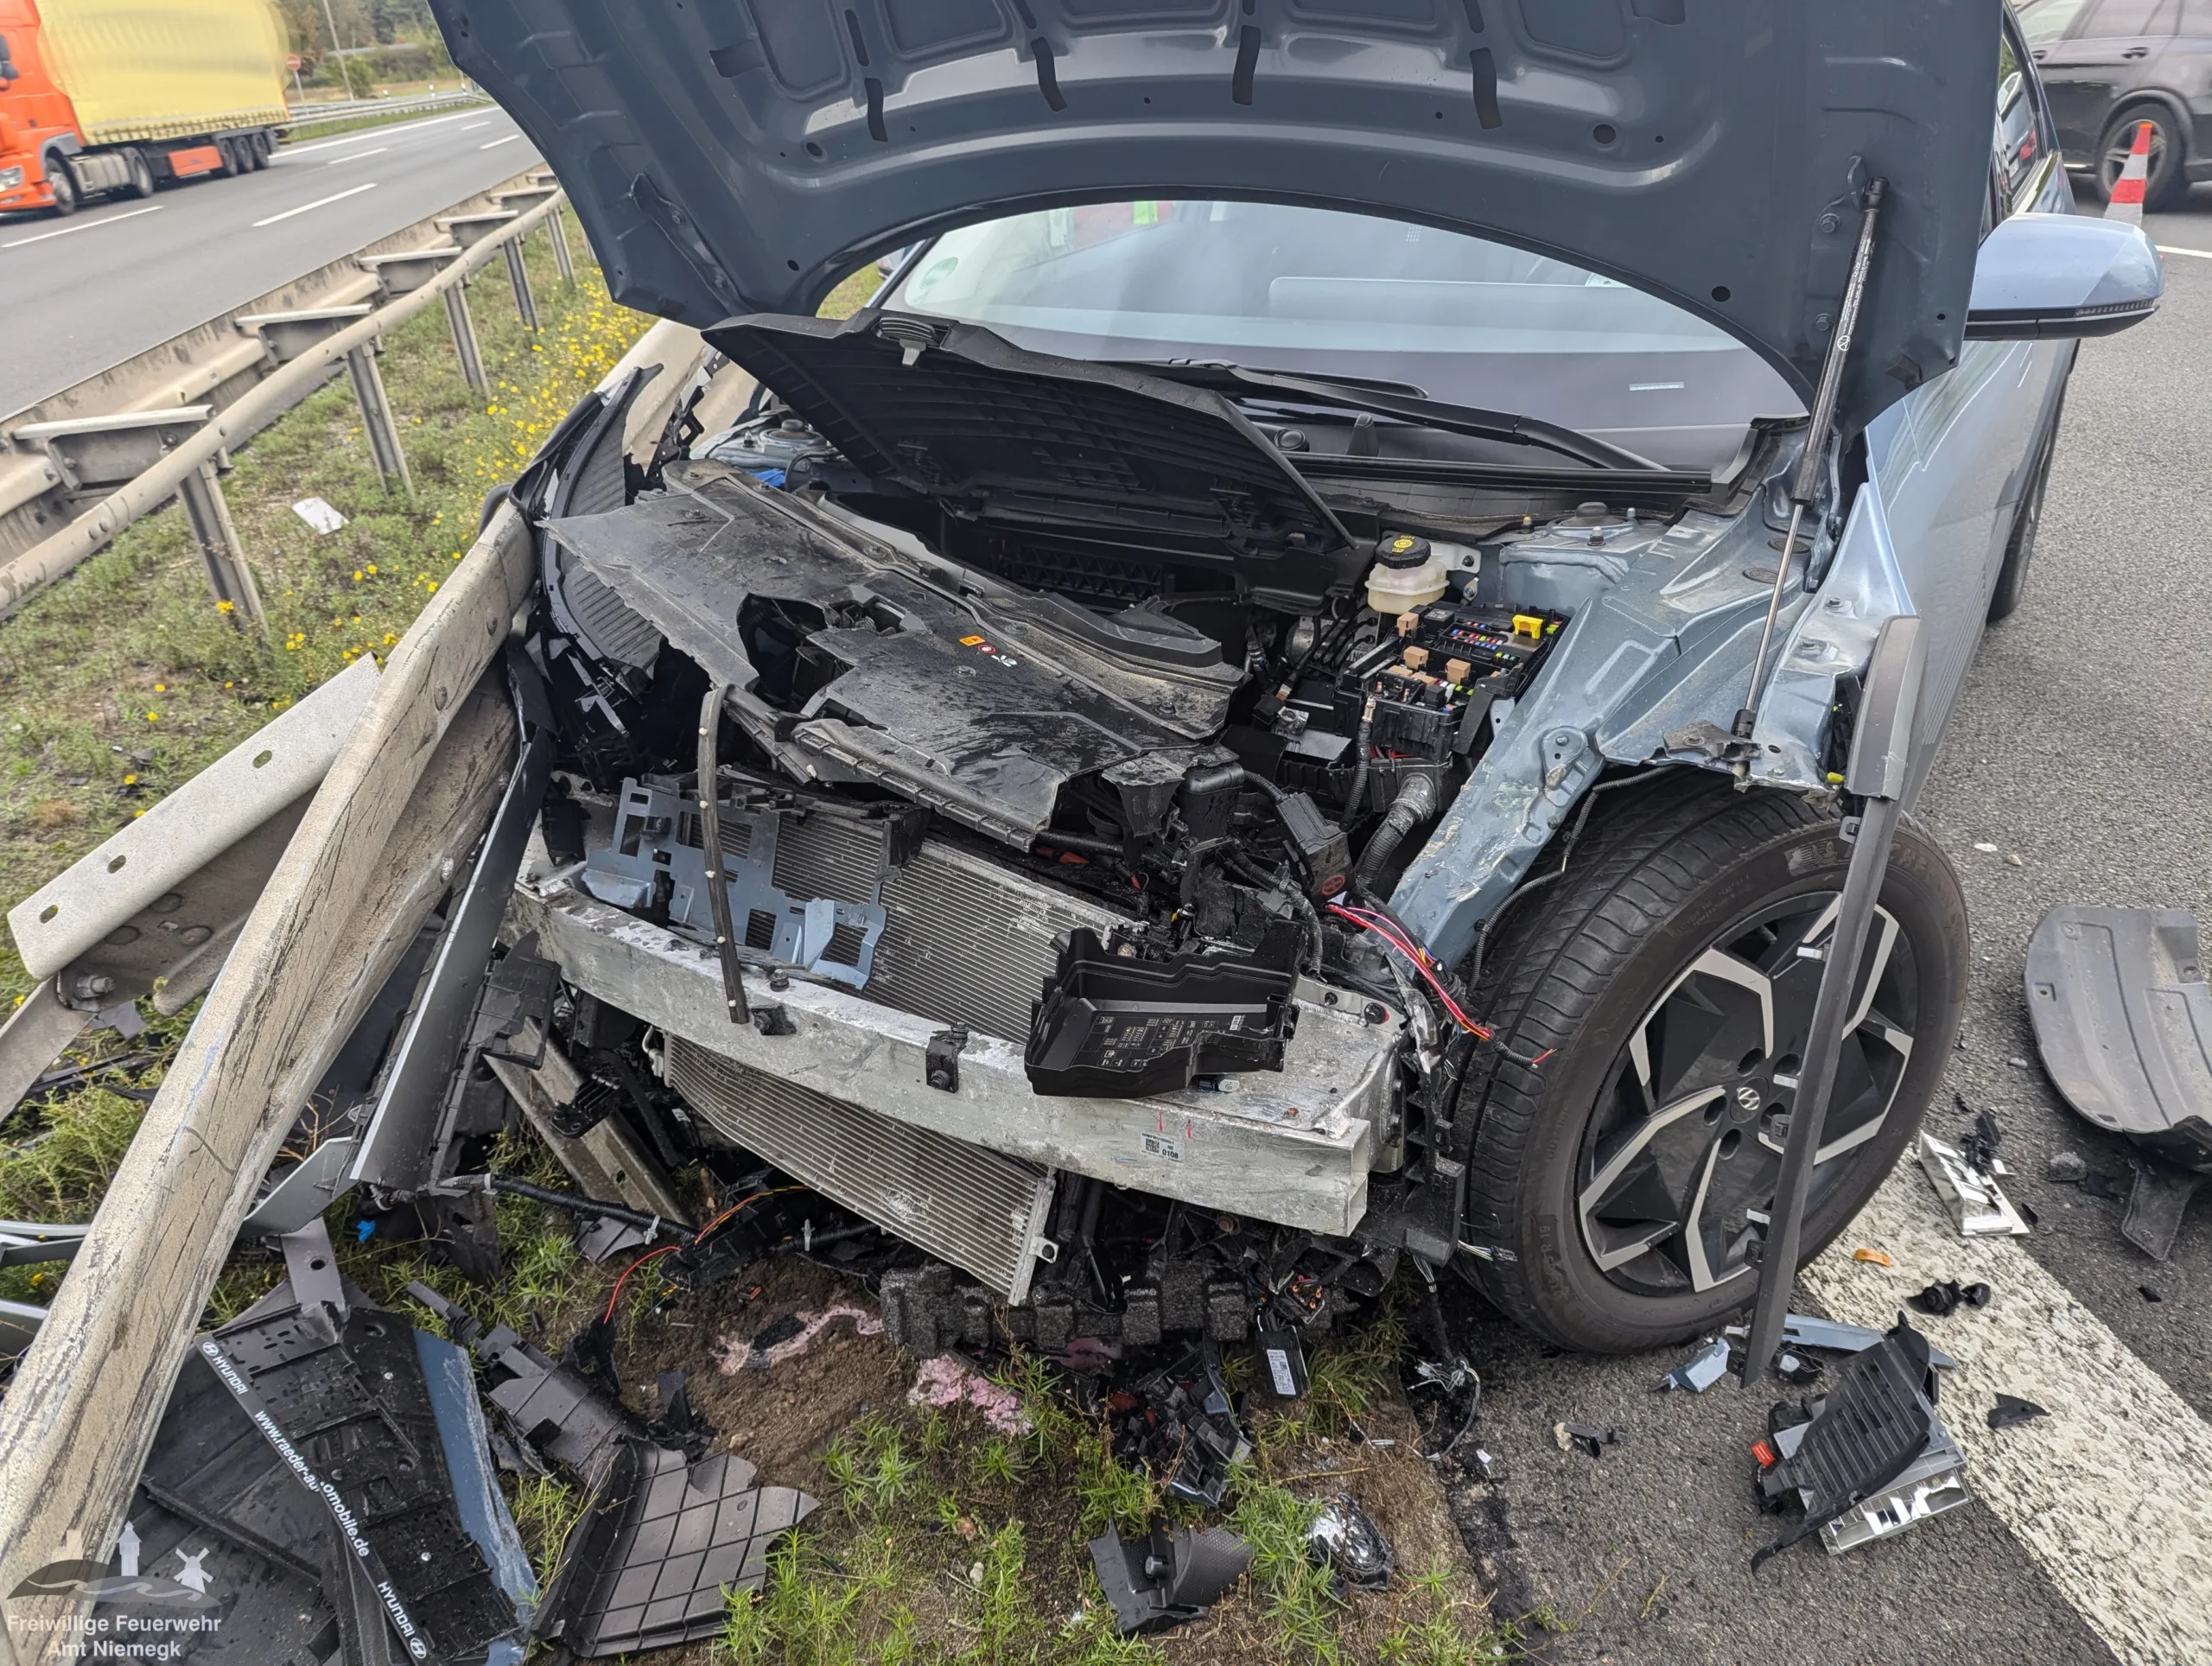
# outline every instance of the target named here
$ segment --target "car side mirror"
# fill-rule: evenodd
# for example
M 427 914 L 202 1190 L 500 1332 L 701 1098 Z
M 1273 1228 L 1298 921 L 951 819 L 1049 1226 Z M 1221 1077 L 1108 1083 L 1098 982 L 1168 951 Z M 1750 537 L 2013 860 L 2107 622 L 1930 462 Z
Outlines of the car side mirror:
M 1980 245 L 1964 334 L 1969 340 L 2022 340 L 2078 338 L 2113 334 L 2149 317 L 2156 309 L 2163 290 L 2163 269 L 2155 248 L 2139 225 L 2069 214 L 2020 213 L 1999 223 Z

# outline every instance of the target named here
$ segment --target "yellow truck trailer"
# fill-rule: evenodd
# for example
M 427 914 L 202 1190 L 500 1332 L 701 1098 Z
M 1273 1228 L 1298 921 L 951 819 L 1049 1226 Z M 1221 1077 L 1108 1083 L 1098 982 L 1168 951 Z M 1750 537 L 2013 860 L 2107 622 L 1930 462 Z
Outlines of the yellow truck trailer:
M 90 194 L 113 191 L 147 196 L 162 181 L 264 166 L 289 117 L 283 88 L 288 45 L 284 25 L 271 0 L 0 0 L 0 210 L 44 207 L 66 215 Z

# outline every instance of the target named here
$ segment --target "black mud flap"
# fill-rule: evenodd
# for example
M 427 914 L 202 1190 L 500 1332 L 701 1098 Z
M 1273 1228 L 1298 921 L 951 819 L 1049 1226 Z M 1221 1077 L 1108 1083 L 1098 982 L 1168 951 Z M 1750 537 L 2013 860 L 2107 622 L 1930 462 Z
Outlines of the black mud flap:
M 2184 910 L 2065 906 L 2046 915 L 2030 942 L 2024 967 L 2028 1003 L 2044 1067 L 2072 1108 L 2093 1123 L 2126 1136 L 2183 1168 L 2212 1174 L 2212 984 L 2208 984 L 2196 918 Z

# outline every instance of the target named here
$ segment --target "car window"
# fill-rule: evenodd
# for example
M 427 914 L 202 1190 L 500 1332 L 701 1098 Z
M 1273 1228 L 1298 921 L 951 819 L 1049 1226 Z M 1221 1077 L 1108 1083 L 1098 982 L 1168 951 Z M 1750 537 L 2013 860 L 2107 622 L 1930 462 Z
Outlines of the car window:
M 2031 48 L 2050 45 L 2068 36 L 2072 25 L 2085 21 L 2090 0 L 2029 0 L 2018 7 L 2017 13 L 2023 34 Z
M 2096 0 L 2091 14 L 2081 27 L 2071 32 L 2075 38 L 2114 39 L 2171 34 L 2176 24 L 2176 0 Z
M 2016 50 L 2010 29 L 2000 32 L 2000 58 L 1994 154 L 1996 194 L 1995 213 L 1999 216 L 2010 212 L 2024 188 L 2037 175 L 2044 155 L 2044 143 L 2038 120 L 2038 104 Z
M 931 246 L 885 305 L 983 325 L 1032 349 L 1095 360 L 1219 359 L 1253 368 L 1375 378 L 1411 385 L 1438 399 L 1541 416 L 1588 431 L 1706 429 L 1700 441 L 1631 446 L 1649 456 L 1672 452 L 1700 466 L 1752 416 L 1798 410 L 1801 403 L 1763 359 L 1720 328 L 1663 300 L 1567 263 L 1465 234 L 1344 212 L 1255 202 L 1160 200 L 1090 205 L 1030 213 L 950 232 Z

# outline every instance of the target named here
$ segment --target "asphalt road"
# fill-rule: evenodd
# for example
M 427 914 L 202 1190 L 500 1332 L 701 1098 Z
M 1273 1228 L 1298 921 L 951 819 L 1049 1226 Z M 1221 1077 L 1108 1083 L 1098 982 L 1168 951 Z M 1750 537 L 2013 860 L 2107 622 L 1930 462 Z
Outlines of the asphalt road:
M 160 189 L 152 199 L 105 200 L 64 220 L 37 215 L 0 215 L 0 412 L 16 410 L 537 164 L 537 151 L 502 111 L 490 105 L 302 144 L 281 152 L 264 171 L 231 178 L 208 177 Z
M 1446 1477 L 1461 1528 L 1508 1614 L 1549 1603 L 1577 1628 L 1543 1650 L 1546 1661 L 1645 1666 L 1834 1666 L 1861 1662 L 1936 1666 L 2212 1662 L 2212 1206 L 2200 1196 L 2169 1262 L 2156 1265 L 2118 1237 L 2124 1205 L 2045 1181 L 2046 1160 L 2062 1149 L 2125 1181 L 2126 1149 L 2068 1111 L 2037 1068 L 2022 985 L 2026 940 L 2045 912 L 2062 902 L 2189 906 L 2212 932 L 2212 586 L 2202 490 L 2212 472 L 2203 389 L 2212 385 L 2212 259 L 2169 253 L 2165 305 L 2148 324 L 2084 347 L 2073 379 L 2028 596 L 2017 615 L 1986 635 L 1918 811 L 1958 865 L 1969 897 L 1979 958 L 1963 1036 L 1931 1120 L 1938 1131 L 1960 1132 L 1953 1091 L 1999 1118 L 2017 1195 L 2039 1215 L 2030 1239 L 1961 1244 L 1916 1167 L 1905 1168 L 1804 1282 L 1800 1307 L 1882 1324 L 1904 1294 L 1937 1278 L 1986 1276 L 1997 1290 L 1988 1311 L 1915 1321 L 1963 1364 L 1939 1410 L 1967 1446 L 1972 1504 L 1842 1558 L 1803 1543 L 1751 1575 L 1748 1558 L 1778 1525 L 1753 1505 L 1750 1455 L 1777 1391 L 1653 1395 L 1652 1385 L 1690 1351 L 1630 1360 L 1556 1357 L 1468 1301 L 1486 1393 L 1475 1444 L 1491 1455 Z M 2199 188 L 2187 212 L 2151 217 L 2145 226 L 2168 249 L 2212 251 L 2212 188 Z M 1984 1426 L 1993 1383 L 2025 1383 L 2051 1418 L 2002 1434 Z M 1622 1432 L 1599 1460 L 1558 1449 L 1552 1426 L 1568 1417 Z M 1899 1264 L 1888 1274 L 1847 1259 L 1861 1243 L 1889 1250 Z

